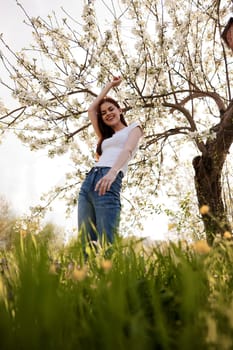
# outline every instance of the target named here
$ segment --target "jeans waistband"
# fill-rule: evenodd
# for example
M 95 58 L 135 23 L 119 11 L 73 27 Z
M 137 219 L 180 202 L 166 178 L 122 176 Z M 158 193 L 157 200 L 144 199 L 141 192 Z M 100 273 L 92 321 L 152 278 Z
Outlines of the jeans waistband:
M 93 171 L 96 172 L 102 169 L 104 170 L 105 169 L 111 169 L 111 167 L 96 166 L 94 167 L 92 167 L 90 171 L 93 172 Z
M 93 166 L 89 172 L 87 172 L 87 175 L 92 173 L 95 172 L 96 172 L 107 169 L 111 169 L 111 167 L 107 167 L 106 165 L 106 167 L 102 166 L 94 166 L 94 168 Z M 119 171 L 120 176 L 123 177 L 123 175 L 124 175 L 122 171 Z

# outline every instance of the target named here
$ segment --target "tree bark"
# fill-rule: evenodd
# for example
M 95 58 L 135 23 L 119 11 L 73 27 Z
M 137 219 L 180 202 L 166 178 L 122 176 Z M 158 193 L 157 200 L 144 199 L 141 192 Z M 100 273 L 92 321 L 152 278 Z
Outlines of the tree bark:
M 222 199 L 222 195 L 221 176 L 222 169 L 212 169 L 213 157 L 209 156 L 199 156 L 193 159 L 193 165 L 195 172 L 195 185 L 197 196 L 199 208 L 206 204 L 209 208 L 209 212 L 206 214 L 202 214 L 202 218 L 206 234 L 207 241 L 209 245 L 212 245 L 215 237 L 218 233 L 222 235 L 226 231 L 231 231 L 230 224 L 227 217 L 227 211 L 225 207 Z
M 232 231 L 227 215 L 227 209 L 224 204 L 222 197 L 222 184 L 221 186 L 222 169 L 231 145 L 233 141 L 233 123 L 232 121 L 233 107 L 231 104 L 222 117 L 221 122 L 211 130 L 217 133 L 215 139 L 208 139 L 205 144 L 205 149 L 200 156 L 195 157 L 193 160 L 193 165 L 195 172 L 194 178 L 199 208 L 206 204 L 209 208 L 209 212 L 206 214 L 201 214 L 206 234 L 207 241 L 209 245 L 213 244 L 214 239 L 217 234 L 222 234 L 226 231 Z

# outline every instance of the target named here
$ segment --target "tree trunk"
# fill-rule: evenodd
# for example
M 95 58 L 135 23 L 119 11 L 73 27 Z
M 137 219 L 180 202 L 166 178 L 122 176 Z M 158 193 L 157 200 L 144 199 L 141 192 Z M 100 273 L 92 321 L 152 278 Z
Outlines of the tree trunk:
M 199 208 L 206 204 L 209 208 L 209 212 L 206 214 L 201 214 L 206 234 L 207 241 L 211 246 L 217 233 L 222 235 L 226 231 L 232 231 L 227 215 L 227 209 L 224 205 L 222 197 L 222 192 L 221 179 L 223 166 L 233 140 L 233 124 L 232 120 L 233 110 L 233 103 L 231 103 L 223 115 L 220 123 L 211 130 L 217 133 L 215 139 L 207 139 L 205 146 L 201 156 L 198 156 L 193 159 L 193 165 L 195 172 L 195 185 Z
M 195 185 L 197 196 L 199 208 L 206 204 L 209 208 L 209 212 L 206 214 L 202 214 L 202 218 L 206 234 L 206 238 L 209 245 L 212 245 L 215 237 L 218 233 L 222 235 L 226 231 L 231 231 L 230 224 L 227 217 L 227 212 L 223 202 L 222 197 L 221 176 L 222 168 L 213 169 L 213 157 L 205 156 L 199 156 L 193 159 L 193 166 L 195 170 Z

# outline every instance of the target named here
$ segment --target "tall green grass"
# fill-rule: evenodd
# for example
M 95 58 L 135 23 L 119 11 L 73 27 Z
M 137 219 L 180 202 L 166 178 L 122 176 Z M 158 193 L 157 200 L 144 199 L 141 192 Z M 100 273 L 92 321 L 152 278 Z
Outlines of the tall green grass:
M 233 254 L 231 242 L 223 241 L 207 253 L 200 253 L 188 245 L 169 243 L 162 246 L 147 247 L 137 240 L 126 241 L 119 238 L 113 246 L 111 252 L 111 258 L 106 259 L 106 251 L 103 247 L 97 252 L 90 252 L 88 260 L 84 259 L 81 245 L 77 242 L 59 251 L 53 251 L 45 242 L 36 240 L 34 234 L 21 238 L 9 252 L 2 253 L 2 266 L 0 282 L 0 349 L 96 349 L 109 350 L 132 349 L 136 350 L 157 349 L 233 349 L 233 300 L 232 296 L 233 284 Z

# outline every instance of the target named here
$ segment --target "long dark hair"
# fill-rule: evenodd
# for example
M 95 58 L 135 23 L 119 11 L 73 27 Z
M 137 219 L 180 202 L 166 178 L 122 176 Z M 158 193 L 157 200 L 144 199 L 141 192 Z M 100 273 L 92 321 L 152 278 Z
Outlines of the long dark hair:
M 105 97 L 105 98 L 101 100 L 98 106 L 97 112 L 97 116 L 98 126 L 102 136 L 97 145 L 96 152 L 99 156 L 102 154 L 102 150 L 101 148 L 103 140 L 104 140 L 111 137 L 114 133 L 114 130 L 109 126 L 105 124 L 102 118 L 101 111 L 101 105 L 106 102 L 110 103 L 117 107 L 119 110 L 120 108 L 120 106 L 117 101 L 110 97 Z M 120 119 L 122 123 L 126 126 L 127 126 L 127 124 L 122 113 L 120 115 Z

